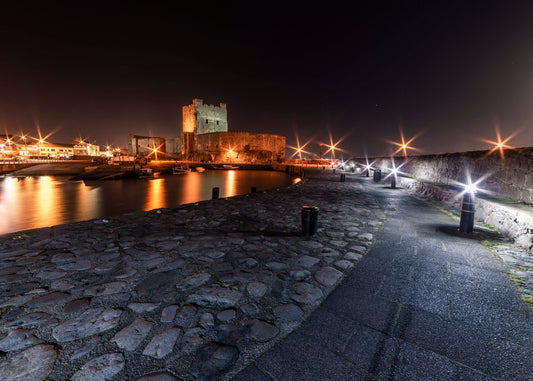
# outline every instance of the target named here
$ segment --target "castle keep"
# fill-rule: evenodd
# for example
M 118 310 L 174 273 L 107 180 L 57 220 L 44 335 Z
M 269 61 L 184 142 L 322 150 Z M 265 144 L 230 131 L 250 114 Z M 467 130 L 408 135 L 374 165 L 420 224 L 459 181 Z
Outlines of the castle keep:
M 228 132 L 227 111 L 226 104 L 222 103 L 218 106 L 204 104 L 202 99 L 194 99 L 192 104 L 183 107 L 183 124 L 182 155 L 185 160 L 203 160 L 213 162 L 242 163 L 261 163 L 278 161 L 285 158 L 285 137 L 271 134 L 244 132 Z

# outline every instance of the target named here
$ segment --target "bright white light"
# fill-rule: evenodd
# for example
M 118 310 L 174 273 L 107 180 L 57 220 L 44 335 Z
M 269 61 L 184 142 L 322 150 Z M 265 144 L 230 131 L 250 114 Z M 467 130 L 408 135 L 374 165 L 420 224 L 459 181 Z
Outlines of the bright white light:
M 461 197 L 465 194 L 468 193 L 473 196 L 477 193 L 486 193 L 490 194 L 491 192 L 480 188 L 478 185 L 487 178 L 491 176 L 491 173 L 484 174 L 483 176 L 479 178 L 475 181 L 472 180 L 469 170 L 467 168 L 466 173 L 466 183 L 456 182 L 458 181 L 452 181 L 456 185 L 464 189 L 454 197 L 457 198 Z
M 393 177 L 398 178 L 396 177 L 404 172 L 400 171 L 401 167 L 403 167 L 407 162 L 402 163 L 401 165 L 397 166 L 396 165 L 394 161 L 394 159 L 392 156 L 391 160 L 392 168 L 387 168 L 387 169 L 389 173 L 385 178 L 385 179 L 391 176 L 395 176 Z
M 465 193 L 468 193 L 473 194 L 478 191 L 481 190 L 475 185 L 477 184 L 465 184 L 464 189 Z

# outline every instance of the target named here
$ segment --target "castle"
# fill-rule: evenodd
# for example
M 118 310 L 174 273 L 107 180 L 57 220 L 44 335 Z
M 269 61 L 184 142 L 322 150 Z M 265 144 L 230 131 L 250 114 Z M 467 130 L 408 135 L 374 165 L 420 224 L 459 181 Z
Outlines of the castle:
M 235 163 L 262 163 L 279 161 L 285 158 L 285 136 L 261 133 L 239 132 L 228 132 L 228 125 L 226 104 L 222 103 L 217 106 L 204 104 L 202 99 L 194 99 L 192 104 L 182 108 L 183 118 L 183 126 L 181 144 L 181 153 L 183 158 L 187 160 Z

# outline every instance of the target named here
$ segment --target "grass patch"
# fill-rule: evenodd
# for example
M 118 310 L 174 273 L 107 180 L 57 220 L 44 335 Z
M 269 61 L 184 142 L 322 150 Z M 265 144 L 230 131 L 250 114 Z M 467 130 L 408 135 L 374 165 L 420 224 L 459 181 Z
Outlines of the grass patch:
M 525 303 L 529 305 L 529 307 L 533 309 L 533 295 L 530 295 L 522 293 L 522 298 Z

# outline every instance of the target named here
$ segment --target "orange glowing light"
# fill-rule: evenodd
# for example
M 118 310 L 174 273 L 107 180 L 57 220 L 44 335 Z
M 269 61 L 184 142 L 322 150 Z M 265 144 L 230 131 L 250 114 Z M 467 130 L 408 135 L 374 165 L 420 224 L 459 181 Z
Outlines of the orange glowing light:
M 400 147 L 393 152 L 393 156 L 403 151 L 403 155 L 406 159 L 408 156 L 408 152 L 409 150 L 417 152 L 421 151 L 420 150 L 412 146 L 411 145 L 412 142 L 419 137 L 421 133 L 417 134 L 407 141 L 405 139 L 403 132 L 403 131 L 400 127 L 401 142 L 402 143 L 389 140 L 386 140 L 390 143 L 394 145 Z
M 45 136 L 44 137 L 42 136 L 40 126 L 37 120 L 36 119 L 34 120 L 36 128 L 38 134 L 38 138 L 36 137 L 31 137 L 30 135 L 30 138 L 36 141 L 40 144 L 45 144 L 47 139 L 53 135 L 56 131 L 56 129 L 52 130 L 52 132 L 51 132 Z
M 332 156 L 332 158 L 335 158 L 335 150 L 342 152 L 348 153 L 349 152 L 345 150 L 338 147 L 338 146 L 349 134 L 344 135 L 342 138 L 337 141 L 338 142 L 333 143 L 333 139 L 330 130 L 329 132 L 329 136 L 330 144 L 323 144 L 329 149 L 324 152 L 324 156 L 325 155 L 329 152 L 331 152 Z
M 161 150 L 160 150 L 164 143 L 163 143 L 156 147 L 145 146 L 145 148 L 146 148 L 152 151 L 145 157 L 147 158 L 153 155 L 154 155 L 154 160 L 158 161 L 158 153 L 165 153 Z
M 296 138 L 297 146 L 295 147 L 287 145 L 288 148 L 295 150 L 295 152 L 289 157 L 292 158 L 297 155 L 298 155 L 299 159 L 302 159 L 302 153 L 309 154 L 311 153 L 303 149 L 310 143 L 310 140 L 305 143 L 305 144 L 301 146 L 299 140 L 298 136 L 296 136 Z
M 493 146 L 489 151 L 486 156 L 488 156 L 497 150 L 499 150 L 500 156 L 502 160 L 505 160 L 504 149 L 510 149 L 512 150 L 516 148 L 506 143 L 517 135 L 519 131 L 514 132 L 505 139 L 502 140 L 500 131 L 497 125 L 495 128 L 497 139 L 496 141 L 493 141 L 486 139 L 481 138 L 481 140 L 492 145 Z

